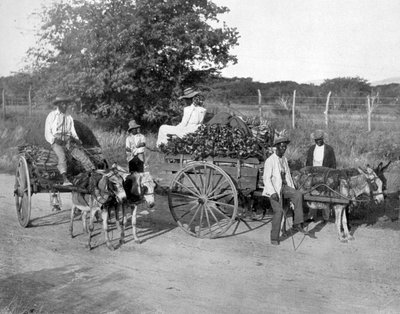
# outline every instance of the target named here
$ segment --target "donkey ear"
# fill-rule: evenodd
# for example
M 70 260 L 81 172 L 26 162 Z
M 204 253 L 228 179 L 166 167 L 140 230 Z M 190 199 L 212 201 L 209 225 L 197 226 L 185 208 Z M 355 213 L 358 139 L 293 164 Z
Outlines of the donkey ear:
M 363 174 L 367 174 L 367 172 L 363 169 L 360 167 L 356 168 L 358 169 L 359 173 Z
M 381 171 L 382 169 L 382 172 L 386 170 L 391 163 L 393 161 L 389 161 L 386 166 L 382 167 Z M 383 165 L 382 161 L 381 164 Z

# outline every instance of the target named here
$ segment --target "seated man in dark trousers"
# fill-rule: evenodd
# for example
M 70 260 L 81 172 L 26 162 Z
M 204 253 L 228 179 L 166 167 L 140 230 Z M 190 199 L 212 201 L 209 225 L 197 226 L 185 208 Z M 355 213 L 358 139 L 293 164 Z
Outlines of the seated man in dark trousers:
M 287 137 L 279 137 L 274 140 L 273 146 L 277 150 L 265 161 L 263 179 L 264 185 L 263 196 L 268 196 L 274 213 L 272 220 L 271 234 L 270 238 L 273 245 L 279 245 L 279 237 L 283 213 L 282 202 L 282 198 L 288 198 L 294 204 L 294 213 L 293 230 L 308 234 L 303 228 L 304 215 L 303 212 L 303 194 L 299 191 L 295 190 L 287 160 L 284 154 L 290 141 Z

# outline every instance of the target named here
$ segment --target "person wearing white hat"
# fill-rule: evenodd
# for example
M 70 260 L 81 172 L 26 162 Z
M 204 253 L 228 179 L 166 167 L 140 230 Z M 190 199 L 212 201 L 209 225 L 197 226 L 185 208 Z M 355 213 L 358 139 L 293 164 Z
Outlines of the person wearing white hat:
M 73 118 L 67 112 L 68 106 L 74 102 L 73 98 L 63 96 L 59 96 L 53 101 L 53 105 L 57 107 L 57 108 L 49 113 L 46 119 L 45 126 L 45 137 L 48 143 L 50 144 L 58 159 L 58 169 L 64 180 L 63 185 L 72 185 L 67 176 L 67 162 L 65 152 L 66 149 L 75 159 L 81 163 L 86 171 L 90 171 L 96 168 L 85 152 L 81 149 L 82 143 L 75 130 Z
M 279 238 L 283 213 L 283 209 L 282 204 L 283 198 L 288 198 L 294 204 L 294 211 L 293 230 L 308 234 L 303 228 L 304 217 L 303 208 L 303 196 L 301 192 L 295 189 L 286 157 L 284 157 L 284 154 L 290 141 L 287 137 L 281 136 L 283 137 L 276 137 L 273 144 L 275 151 L 265 162 L 263 176 L 264 187 L 262 195 L 269 198 L 274 214 L 273 214 L 270 239 L 272 245 L 279 245 Z
M 126 151 L 128 164 L 129 172 L 144 172 L 144 165 L 145 159 L 144 152 L 146 144 L 146 139 L 144 135 L 140 133 L 140 125 L 134 120 L 130 120 L 128 130 L 129 135 L 126 139 Z
M 175 135 L 179 137 L 183 137 L 187 134 L 195 132 L 198 128 L 203 122 L 206 112 L 206 108 L 202 107 L 203 99 L 200 94 L 200 92 L 191 87 L 184 89 L 184 94 L 178 99 L 184 99 L 188 104 L 188 106 L 184 107 L 182 120 L 179 124 L 175 126 L 169 125 L 162 125 L 159 130 L 156 145 L 159 146 L 168 142 L 168 135 Z

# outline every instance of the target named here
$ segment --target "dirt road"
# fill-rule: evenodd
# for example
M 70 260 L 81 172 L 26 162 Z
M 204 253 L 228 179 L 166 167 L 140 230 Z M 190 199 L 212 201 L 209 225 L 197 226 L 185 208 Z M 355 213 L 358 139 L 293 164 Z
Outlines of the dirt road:
M 62 194 L 63 210 L 56 212 L 50 211 L 49 194 L 35 194 L 32 199 L 33 208 L 31 226 L 25 229 L 19 226 L 16 215 L 13 196 L 14 176 L 2 174 L 0 181 L 0 313 L 10 307 L 16 314 L 25 311 L 32 313 L 279 313 L 398 313 L 400 309 L 400 230 L 398 221 L 379 221 L 372 225 L 362 224 L 353 227 L 355 241 L 345 244 L 338 242 L 333 222 L 321 228 L 315 223 L 308 226 L 315 231 L 316 240 L 298 234 L 275 247 L 269 244 L 270 224 L 266 218 L 263 222 L 249 222 L 250 229 L 242 222 L 223 238 L 213 240 L 199 239 L 187 235 L 176 226 L 169 212 L 165 196 L 157 196 L 155 212 L 142 211 L 138 221 L 140 238 L 144 241 L 141 245 L 133 243 L 129 228 L 127 243 L 115 251 L 109 251 L 104 244 L 99 224 L 96 225 L 97 234 L 94 241 L 99 245 L 89 252 L 85 247 L 86 237 L 82 232 L 80 221 L 75 221 L 75 238 L 71 239 L 68 232 L 70 202 L 68 194 Z M 117 231 L 112 231 L 113 239 L 117 240 Z

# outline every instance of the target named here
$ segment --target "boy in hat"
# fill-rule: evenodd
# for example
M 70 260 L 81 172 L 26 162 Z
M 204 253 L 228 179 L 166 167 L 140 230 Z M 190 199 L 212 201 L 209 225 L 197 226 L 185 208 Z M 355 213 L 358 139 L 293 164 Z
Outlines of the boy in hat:
M 178 99 L 184 99 L 188 106 L 184 107 L 183 116 L 181 122 L 176 126 L 166 125 L 162 125 L 159 130 L 157 141 L 156 145 L 159 146 L 168 142 L 168 135 L 175 135 L 181 137 L 187 134 L 195 132 L 200 125 L 202 124 L 206 113 L 206 109 L 202 107 L 203 102 L 203 98 L 200 94 L 200 92 L 191 87 L 184 89 L 184 94 Z
M 293 230 L 308 234 L 303 228 L 304 215 L 303 212 L 303 194 L 299 191 L 295 190 L 287 160 L 284 154 L 290 141 L 287 137 L 276 137 L 273 144 L 275 151 L 265 162 L 263 175 L 264 189 L 262 195 L 269 197 L 274 214 L 273 213 L 270 241 L 274 245 L 279 245 L 279 236 L 283 214 L 282 199 L 288 197 L 294 206 L 294 213 Z
M 325 167 L 336 169 L 336 160 L 334 150 L 331 146 L 324 143 L 324 139 L 325 135 L 323 130 L 317 130 L 310 136 L 315 140 L 315 144 L 310 147 L 307 153 L 306 166 L 310 166 Z M 322 209 L 323 223 L 327 223 L 329 220 L 330 212 L 329 208 Z M 314 220 L 317 215 L 317 209 L 311 209 L 309 215 L 308 222 L 316 221 Z
M 45 137 L 51 146 L 58 158 L 58 169 L 64 180 L 64 185 L 71 185 L 71 183 L 68 179 L 67 174 L 66 150 L 78 161 L 82 164 L 86 171 L 90 171 L 95 169 L 94 165 L 84 151 L 80 148 L 82 144 L 75 130 L 73 118 L 67 112 L 68 106 L 74 102 L 73 98 L 62 96 L 57 98 L 53 101 L 53 105 L 57 107 L 47 115 L 45 126 Z
M 145 160 L 144 155 L 144 151 L 146 144 L 146 140 L 144 135 L 140 133 L 140 125 L 137 124 L 135 120 L 131 120 L 129 123 L 128 133 L 130 133 L 126 139 L 126 149 L 129 172 L 144 172 L 144 162 Z

